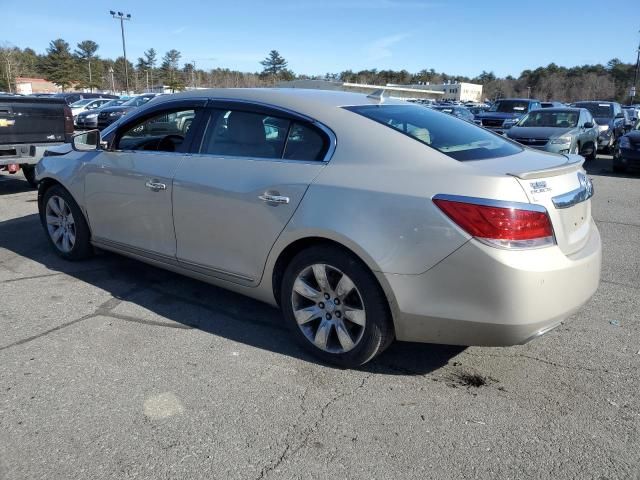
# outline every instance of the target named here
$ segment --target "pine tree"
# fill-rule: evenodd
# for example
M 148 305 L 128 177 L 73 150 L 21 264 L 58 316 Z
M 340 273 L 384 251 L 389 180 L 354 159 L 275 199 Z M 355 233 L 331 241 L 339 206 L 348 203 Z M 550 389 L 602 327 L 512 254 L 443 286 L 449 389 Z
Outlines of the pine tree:
M 279 77 L 283 73 L 287 71 L 288 62 L 281 56 L 277 50 L 271 50 L 266 58 L 259 63 L 263 66 L 262 76 Z
M 184 84 L 179 71 L 178 73 L 179 61 L 182 54 L 178 51 L 174 49 L 168 51 L 163 58 L 161 69 L 163 73 L 163 77 L 166 84 L 170 87 L 172 91 L 184 89 Z
M 46 79 L 60 86 L 63 91 L 74 83 L 77 79 L 76 65 L 70 51 L 68 43 L 62 39 L 57 39 L 50 42 L 47 52 L 42 64 L 42 69 L 46 77 Z
M 81 83 L 91 89 L 100 87 L 101 82 L 99 81 L 102 75 L 101 63 L 94 61 L 98 58 L 95 54 L 99 47 L 97 43 L 91 40 L 85 40 L 77 44 L 77 48 L 74 52 L 75 57 L 79 59 L 82 63 L 86 62 L 87 76 L 87 80 Z

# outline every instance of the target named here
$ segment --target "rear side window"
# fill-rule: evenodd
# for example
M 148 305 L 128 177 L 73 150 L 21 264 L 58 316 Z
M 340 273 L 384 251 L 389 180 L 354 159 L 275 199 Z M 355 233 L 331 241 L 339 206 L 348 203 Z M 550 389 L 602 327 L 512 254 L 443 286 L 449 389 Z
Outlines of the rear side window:
M 290 128 L 287 139 L 283 158 L 287 159 L 296 160 L 319 161 L 323 159 L 328 146 L 325 137 L 312 127 L 299 123 L 293 122 Z
M 229 110 L 215 109 L 212 114 L 201 145 L 200 153 L 205 154 L 242 157 L 299 160 L 322 160 L 329 144 L 324 135 L 312 127 L 286 118 L 240 110 Z
M 521 147 L 497 135 L 464 120 L 416 105 L 366 105 L 360 106 L 343 107 L 346 109 L 396 130 L 458 161 L 468 161 L 497 158 L 516 154 L 522 151 Z

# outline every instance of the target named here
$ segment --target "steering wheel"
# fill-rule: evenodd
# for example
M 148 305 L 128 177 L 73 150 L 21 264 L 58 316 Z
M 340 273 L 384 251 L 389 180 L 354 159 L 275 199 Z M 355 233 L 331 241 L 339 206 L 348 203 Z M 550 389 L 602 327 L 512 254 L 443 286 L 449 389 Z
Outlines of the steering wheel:
M 175 152 L 176 146 L 180 145 L 184 140 L 184 136 L 175 134 L 171 134 L 164 137 L 157 143 L 156 150 L 159 151 Z

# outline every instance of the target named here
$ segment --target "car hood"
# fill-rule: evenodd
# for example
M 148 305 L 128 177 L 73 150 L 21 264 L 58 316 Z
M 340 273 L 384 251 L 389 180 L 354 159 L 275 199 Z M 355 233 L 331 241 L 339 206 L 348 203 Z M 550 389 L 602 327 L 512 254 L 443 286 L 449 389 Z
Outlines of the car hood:
M 629 138 L 632 143 L 640 143 L 640 130 L 633 130 L 623 136 Z
M 484 112 L 476 115 L 475 116 L 476 119 L 492 119 L 496 120 L 500 119 L 503 120 L 507 119 L 518 118 L 525 114 L 527 112 L 517 113 L 495 112 Z
M 511 138 L 549 138 L 558 137 L 571 132 L 575 129 L 571 128 L 543 127 L 524 127 L 514 126 L 508 131 L 507 135 Z

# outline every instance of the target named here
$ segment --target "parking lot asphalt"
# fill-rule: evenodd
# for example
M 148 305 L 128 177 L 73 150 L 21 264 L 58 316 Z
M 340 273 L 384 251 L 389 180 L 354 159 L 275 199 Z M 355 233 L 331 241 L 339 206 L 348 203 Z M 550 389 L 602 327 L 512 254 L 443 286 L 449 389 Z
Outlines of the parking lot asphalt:
M 37 217 L 36 195 L 19 176 L 0 175 L 0 479 L 136 479 L 443 478 L 603 478 L 640 479 L 640 198 L 640 175 L 612 175 L 610 158 L 602 157 L 587 166 L 595 185 L 593 213 L 603 239 L 602 283 L 594 298 L 562 326 L 527 345 L 507 348 L 471 348 L 399 343 L 361 370 L 342 370 L 321 365 L 295 345 L 275 309 L 221 289 L 112 254 L 102 254 L 89 261 L 69 264 L 57 258 L 47 244 Z

